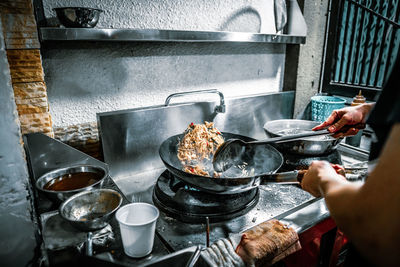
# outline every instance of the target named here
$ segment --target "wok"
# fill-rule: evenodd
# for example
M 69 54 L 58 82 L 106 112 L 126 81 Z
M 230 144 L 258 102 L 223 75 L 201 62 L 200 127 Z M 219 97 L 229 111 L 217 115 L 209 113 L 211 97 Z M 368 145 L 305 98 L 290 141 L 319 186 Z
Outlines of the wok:
M 242 176 L 241 170 L 235 166 L 222 173 L 221 178 L 206 177 L 194 174 L 188 173 L 182 170 L 183 166 L 177 156 L 178 144 L 185 134 L 181 134 L 170 137 L 161 144 L 159 151 L 161 159 L 167 168 L 175 177 L 196 188 L 210 193 L 219 194 L 233 194 L 247 191 L 252 189 L 263 183 L 274 182 L 297 181 L 297 171 L 278 174 L 273 174 L 279 169 L 283 163 L 283 157 L 281 153 L 271 145 L 264 145 L 256 146 L 251 156 L 244 160 L 248 163 L 247 170 L 254 169 L 248 175 Z M 223 132 L 222 134 L 225 140 L 232 139 L 240 139 L 244 141 L 253 141 L 256 139 L 240 135 Z M 212 157 L 208 163 L 212 167 Z
M 321 136 L 317 137 L 312 137 L 281 143 L 277 143 L 272 145 L 280 151 L 286 153 L 292 153 L 300 155 L 313 156 L 318 156 L 330 153 L 330 152 L 334 151 L 342 140 L 342 138 L 336 139 L 330 136 Z M 321 123 L 314 121 L 303 120 L 285 119 L 280 120 L 276 120 L 270 121 L 265 123 L 263 127 L 266 133 L 270 137 L 277 137 L 287 135 L 311 131 L 311 129 Z

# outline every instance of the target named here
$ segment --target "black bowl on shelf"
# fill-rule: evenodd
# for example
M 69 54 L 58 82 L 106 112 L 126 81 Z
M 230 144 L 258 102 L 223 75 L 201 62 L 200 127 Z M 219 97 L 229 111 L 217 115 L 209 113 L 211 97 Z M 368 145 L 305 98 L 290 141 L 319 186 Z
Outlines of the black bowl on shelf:
M 95 27 L 99 19 L 100 14 L 104 10 L 94 8 L 78 7 L 60 7 L 58 8 L 52 8 L 56 13 L 60 23 L 66 27 L 71 28 L 91 28 Z

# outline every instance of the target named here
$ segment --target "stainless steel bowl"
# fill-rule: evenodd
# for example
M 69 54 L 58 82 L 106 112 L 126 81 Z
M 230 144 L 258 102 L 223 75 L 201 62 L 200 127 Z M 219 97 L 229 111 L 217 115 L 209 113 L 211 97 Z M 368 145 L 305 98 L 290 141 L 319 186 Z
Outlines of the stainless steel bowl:
M 51 171 L 39 177 L 36 182 L 36 187 L 39 191 L 43 193 L 51 200 L 58 204 L 75 194 L 83 191 L 101 187 L 108 176 L 108 170 L 100 166 L 94 165 L 75 165 L 77 166 L 72 166 L 58 169 Z M 77 189 L 73 190 L 63 191 L 57 191 L 44 189 L 44 187 L 47 183 L 56 178 L 68 174 L 78 173 L 80 172 L 86 172 L 97 173 L 101 178 L 100 180 L 91 185 Z
M 61 217 L 70 222 L 75 227 L 84 231 L 92 231 L 104 228 L 112 218 L 113 214 L 120 206 L 122 202 L 122 196 L 117 191 L 110 189 L 93 189 L 95 190 L 86 191 L 76 194 L 69 198 L 60 205 L 59 210 Z
M 52 8 L 56 13 L 60 23 L 66 27 L 75 28 L 93 28 L 98 22 L 100 14 L 104 10 L 94 8 L 78 7 L 61 7 L 57 8 Z
M 282 143 L 274 144 L 277 149 L 284 153 L 292 153 L 300 155 L 311 156 L 318 156 L 330 153 L 331 152 L 336 149 L 336 148 L 342 139 L 336 139 L 330 136 L 317 136 L 315 137 L 308 137 L 303 139 L 286 142 Z M 281 136 L 309 131 L 320 122 L 304 120 L 284 119 L 280 120 L 276 120 L 270 121 L 265 123 L 263 127 L 266 133 L 270 137 L 274 137 Z

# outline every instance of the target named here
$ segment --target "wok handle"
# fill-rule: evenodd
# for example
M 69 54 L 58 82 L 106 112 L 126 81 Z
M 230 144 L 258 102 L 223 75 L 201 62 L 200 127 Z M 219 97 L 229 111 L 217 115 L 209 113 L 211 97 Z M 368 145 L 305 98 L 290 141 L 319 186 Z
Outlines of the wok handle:
M 308 170 L 294 170 L 296 171 L 281 172 L 279 173 L 269 174 L 262 176 L 261 177 L 260 185 L 264 185 L 272 183 L 285 184 L 300 184 L 302 181 L 304 176 L 307 171 Z M 346 177 L 346 171 L 341 165 L 335 164 L 331 164 L 331 165 L 335 170 L 337 173 L 345 177 Z
M 312 132 L 303 133 L 288 135 L 270 138 L 269 139 L 254 141 L 249 142 L 247 143 L 254 144 L 267 144 L 284 142 L 291 141 L 304 138 L 306 137 L 310 137 L 323 135 L 327 135 L 332 134 L 327 129 L 323 129 L 323 130 Z
M 287 184 L 298 184 L 302 182 L 303 177 L 307 170 L 297 170 L 293 171 L 283 172 L 261 176 L 260 184 L 268 184 L 272 183 Z
M 278 143 L 291 141 L 304 138 L 309 137 L 324 135 L 333 135 L 341 132 L 345 132 L 351 128 L 362 129 L 364 129 L 366 125 L 365 123 L 358 123 L 360 124 L 350 125 L 346 125 L 339 130 L 338 132 L 332 133 L 327 130 L 329 129 L 324 129 L 316 131 L 311 131 L 306 133 L 302 133 L 289 135 L 280 136 L 267 139 L 248 142 L 248 143 L 253 144 L 265 144 Z

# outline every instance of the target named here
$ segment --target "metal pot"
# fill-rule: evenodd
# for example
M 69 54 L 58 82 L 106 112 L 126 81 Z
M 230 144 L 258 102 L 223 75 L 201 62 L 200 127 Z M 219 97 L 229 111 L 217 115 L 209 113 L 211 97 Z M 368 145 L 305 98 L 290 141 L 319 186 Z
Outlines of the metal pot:
M 39 177 L 36 182 L 36 187 L 39 191 L 43 193 L 51 200 L 58 204 L 64 201 L 73 195 L 77 193 L 95 188 L 101 187 L 105 180 L 108 176 L 108 170 L 100 166 L 94 165 L 75 165 L 77 166 L 72 166 L 58 169 L 51 171 Z M 65 191 L 48 190 L 44 188 L 47 183 L 56 178 L 64 175 L 69 174 L 79 173 L 81 172 L 86 172 L 95 173 L 99 175 L 100 179 L 96 182 L 88 186 L 77 189 Z
M 327 154 L 335 150 L 340 142 L 341 142 L 343 138 L 337 139 L 327 135 L 326 136 L 308 137 L 303 139 L 297 140 L 281 143 L 274 144 L 273 146 L 283 153 L 292 153 L 300 155 L 311 156 L 317 156 Z M 274 137 L 305 132 L 310 130 L 315 126 L 320 123 L 315 121 L 302 120 L 286 119 L 276 120 L 270 121 L 264 124 L 264 129 L 266 133 L 269 137 Z
M 60 205 L 59 210 L 61 217 L 68 221 L 75 227 L 84 231 L 92 231 L 104 228 L 111 219 L 114 213 L 120 206 L 122 202 L 122 196 L 117 191 L 110 189 L 93 189 L 95 190 L 85 191 L 74 195 L 69 198 Z

